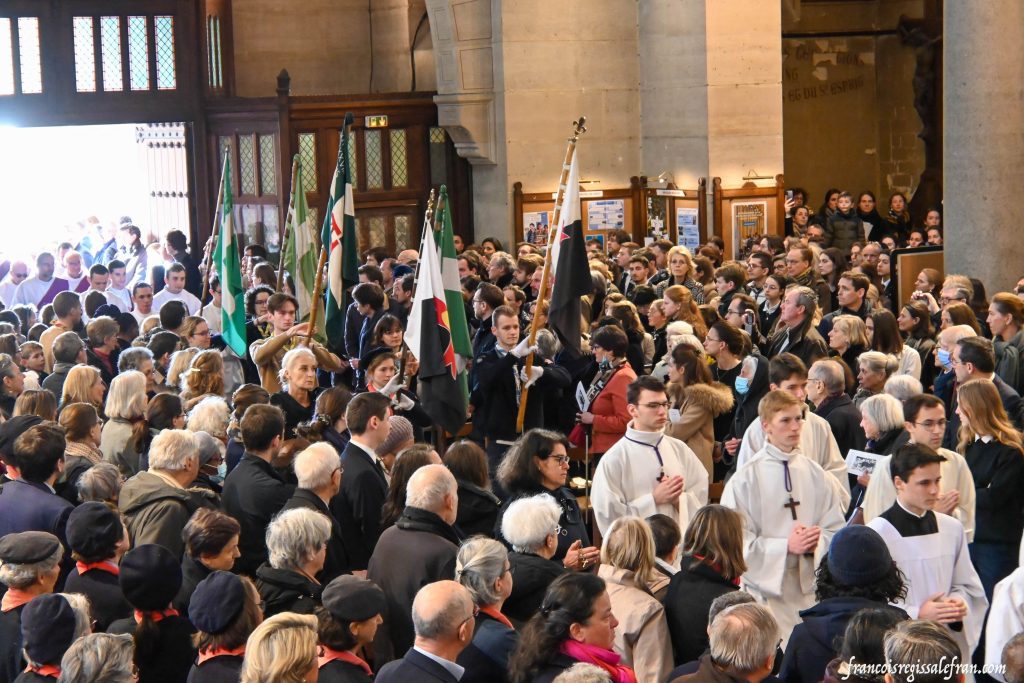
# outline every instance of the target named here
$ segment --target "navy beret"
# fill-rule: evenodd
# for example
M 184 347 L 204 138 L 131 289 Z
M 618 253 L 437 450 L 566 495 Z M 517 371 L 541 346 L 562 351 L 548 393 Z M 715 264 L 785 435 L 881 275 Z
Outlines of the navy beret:
M 351 575 L 342 575 L 331 581 L 322 593 L 322 604 L 335 619 L 343 623 L 347 623 L 364 621 L 384 612 L 386 604 L 384 592 L 372 581 Z
M 72 550 L 90 561 L 106 560 L 113 555 L 115 545 L 124 538 L 124 528 L 119 515 L 106 504 L 91 500 L 76 507 L 69 516 L 66 529 L 68 544 Z
M 829 571 L 834 579 L 839 583 L 848 586 L 865 586 L 883 579 L 891 570 L 893 561 L 886 543 L 874 529 L 861 525 L 851 525 L 841 529 L 834 535 L 829 548 L 827 559 Z
M 127 552 L 122 559 L 120 565 L 119 584 L 126 599 L 134 608 L 145 611 L 166 610 L 181 588 L 182 576 L 180 561 L 165 547 L 154 544 L 144 544 Z
M 230 572 L 217 570 L 213 572 L 198 584 L 191 597 L 188 610 L 189 619 L 199 631 L 209 634 L 221 633 L 232 625 L 244 608 L 246 598 L 244 585 L 238 576 Z
M 62 595 L 50 593 L 37 596 L 25 605 L 21 615 L 21 629 L 24 649 L 32 661 L 39 664 L 58 664 L 75 639 L 76 615 L 69 602 Z

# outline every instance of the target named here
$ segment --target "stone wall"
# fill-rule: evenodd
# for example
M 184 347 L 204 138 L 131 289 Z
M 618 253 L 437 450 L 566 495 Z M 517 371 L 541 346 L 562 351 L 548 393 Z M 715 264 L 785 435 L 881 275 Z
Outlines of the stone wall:
M 899 36 L 887 33 L 895 29 L 901 16 L 920 17 L 923 9 L 919 0 L 888 2 L 872 1 L 802 5 L 799 17 L 784 17 L 783 62 L 783 91 L 785 170 L 787 184 L 803 186 L 809 191 L 814 209 L 820 205 L 827 187 L 837 187 L 854 193 L 872 189 L 883 204 L 891 192 L 899 190 L 912 195 L 924 166 L 924 143 L 916 137 L 922 126 L 913 105 L 914 50 L 901 44 Z

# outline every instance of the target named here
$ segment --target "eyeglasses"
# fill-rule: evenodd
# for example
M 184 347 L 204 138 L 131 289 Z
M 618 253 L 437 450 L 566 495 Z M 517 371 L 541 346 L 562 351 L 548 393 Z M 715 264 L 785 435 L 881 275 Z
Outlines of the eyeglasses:
M 708 336 L 705 339 L 706 342 L 713 342 L 720 343 L 723 341 L 719 339 L 714 339 Z M 730 313 L 735 313 L 731 311 L 730 311 Z
M 549 456 L 545 459 L 556 461 L 559 465 L 566 465 L 570 463 L 570 458 L 567 454 L 563 456 Z
M 560 525 L 556 525 L 554 530 L 554 534 L 556 537 L 561 535 L 562 536 L 567 536 L 569 532 Z
M 937 428 L 944 430 L 949 422 L 945 419 L 941 419 L 934 421 L 930 420 L 922 422 L 915 422 L 914 424 L 930 431 L 934 430 Z
M 670 404 L 667 400 L 662 402 L 654 402 L 639 404 L 639 406 L 652 410 L 667 409 L 669 408 Z

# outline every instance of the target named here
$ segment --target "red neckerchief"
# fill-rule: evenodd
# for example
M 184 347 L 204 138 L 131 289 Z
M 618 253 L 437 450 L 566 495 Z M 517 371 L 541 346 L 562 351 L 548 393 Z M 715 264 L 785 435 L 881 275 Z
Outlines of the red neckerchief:
M 60 676 L 61 670 L 60 666 L 49 664 L 37 666 L 29 665 L 25 671 L 26 673 L 30 672 L 38 674 L 42 676 L 57 678 Z
M 697 554 L 693 554 L 692 557 L 702 562 L 720 574 L 722 574 L 722 570 L 720 566 L 716 563 L 708 562 L 705 557 Z M 738 587 L 740 586 L 740 577 L 735 577 L 737 578 L 731 579 L 732 583 Z
M 21 606 L 32 600 L 36 596 L 19 589 L 9 588 L 4 595 L 0 604 L 0 612 L 8 612 Z
M 91 570 L 98 570 L 110 573 L 115 576 L 119 576 L 119 567 L 115 564 L 109 561 L 105 561 L 89 563 L 78 561 L 76 564 L 76 568 L 80 576 Z
M 511 629 L 515 629 L 513 625 L 507 617 L 494 607 L 490 605 L 480 607 L 480 612 L 487 615 Z
M 231 650 L 220 648 L 202 651 L 198 656 L 197 665 L 201 665 L 208 660 L 221 656 L 244 656 L 246 648 L 244 644 L 241 646 Z
M 134 617 L 137 623 L 141 623 L 144 616 L 148 616 L 152 621 L 157 623 L 166 618 L 179 616 L 179 613 L 176 609 L 170 608 L 165 610 L 147 611 L 134 610 Z
M 343 661 L 359 667 L 363 669 L 367 676 L 372 677 L 373 673 L 370 667 L 364 660 L 348 651 L 339 651 L 324 647 L 324 654 L 318 657 L 318 668 L 322 668 L 328 663 L 335 660 Z

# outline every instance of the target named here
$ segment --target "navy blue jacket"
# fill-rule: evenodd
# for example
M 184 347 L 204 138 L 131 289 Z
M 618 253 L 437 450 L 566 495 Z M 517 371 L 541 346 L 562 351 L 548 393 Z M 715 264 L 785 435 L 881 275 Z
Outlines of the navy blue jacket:
M 73 507 L 68 501 L 52 492 L 45 484 L 30 482 L 20 479 L 6 482 L 0 490 L 0 537 L 8 534 L 29 531 L 43 531 L 55 535 L 65 547 L 67 556 L 66 524 Z
M 375 679 L 376 683 L 406 683 L 410 681 L 416 681 L 420 683 L 458 683 L 458 679 L 440 664 L 415 650 L 410 648 L 402 659 L 396 660 L 387 664 L 380 670 Z

